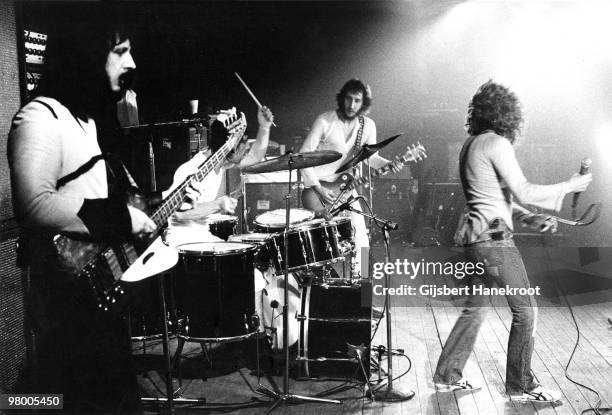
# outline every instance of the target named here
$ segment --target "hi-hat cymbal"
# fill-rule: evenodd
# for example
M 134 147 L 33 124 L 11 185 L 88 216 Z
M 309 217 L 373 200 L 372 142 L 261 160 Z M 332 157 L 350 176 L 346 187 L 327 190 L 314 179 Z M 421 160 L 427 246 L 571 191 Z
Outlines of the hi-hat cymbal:
M 291 169 L 300 169 L 327 164 L 340 159 L 342 155 L 338 152 L 332 151 L 314 151 L 316 152 L 292 153 L 288 153 L 274 159 L 268 160 L 243 168 L 242 171 L 246 173 L 263 173 L 288 170 L 291 163 Z
M 359 153 L 350 160 L 346 162 L 335 171 L 336 174 L 344 171 L 355 166 L 364 160 L 370 157 L 375 153 L 389 144 L 404 133 L 400 133 L 376 144 L 371 145 L 365 144 L 360 149 Z

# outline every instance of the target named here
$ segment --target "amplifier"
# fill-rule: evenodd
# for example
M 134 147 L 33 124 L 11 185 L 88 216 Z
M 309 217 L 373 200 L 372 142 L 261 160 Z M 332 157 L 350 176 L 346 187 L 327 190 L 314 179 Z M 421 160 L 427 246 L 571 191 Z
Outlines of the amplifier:
M 415 231 L 412 236 L 412 240 L 418 246 L 441 245 L 450 246 L 454 244 L 453 239 L 460 217 L 463 213 L 465 204 L 465 200 L 462 188 L 460 183 L 449 183 L 440 182 L 436 183 L 425 183 L 421 189 L 417 206 L 417 225 Z
M 258 174 L 250 174 L 245 176 L 244 193 L 242 217 L 246 226 L 242 226 L 245 232 L 254 230 L 253 222 L 257 216 L 270 210 L 281 209 L 285 209 L 285 197 L 287 193 L 289 184 L 287 181 L 288 177 L 288 173 L 284 171 L 279 172 Z M 301 208 L 301 184 L 299 175 L 292 173 L 292 186 L 290 202 L 290 208 Z
M 372 181 L 373 189 L 373 201 L 372 206 L 375 214 L 380 217 L 398 223 L 398 229 L 390 233 L 391 239 L 396 243 L 407 242 L 410 233 L 414 226 L 414 213 L 418 191 L 418 181 L 411 179 L 399 179 L 379 178 Z M 378 226 L 374 226 L 371 230 L 372 240 L 372 244 L 377 244 L 382 243 L 382 235 Z

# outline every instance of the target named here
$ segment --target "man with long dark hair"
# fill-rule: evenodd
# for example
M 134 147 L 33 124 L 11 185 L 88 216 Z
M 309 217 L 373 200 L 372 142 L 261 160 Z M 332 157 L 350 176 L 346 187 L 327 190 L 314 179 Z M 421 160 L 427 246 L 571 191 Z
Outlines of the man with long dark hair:
M 466 247 L 466 253 L 471 261 L 483 263 L 486 271 L 482 278 L 473 277 L 470 282 L 472 286 L 486 284 L 519 289 L 531 287 L 521 257 L 512 239 L 512 221 L 513 215 L 524 225 L 542 232 L 556 228 L 556 223 L 549 215 L 532 213 L 521 205 L 529 205 L 559 212 L 566 194 L 585 190 L 592 179 L 591 175 L 575 175 L 565 182 L 551 185 L 536 185 L 527 181 L 516 159 L 513 145 L 519 136 L 523 121 L 521 105 L 516 95 L 503 85 L 490 81 L 480 87 L 469 104 L 467 123 L 469 136 L 460 152 L 460 175 L 467 204 L 467 212 L 457 233 L 457 241 Z M 560 392 L 545 389 L 535 382 L 531 367 L 537 311 L 536 302 L 533 295 L 507 294 L 506 298 L 513 315 L 509 338 L 506 373 L 506 392 L 513 401 L 553 402 L 560 399 Z M 473 348 L 480 327 L 485 317 L 487 296 L 475 294 L 472 288 L 465 307 L 447 339 L 438 362 L 434 378 L 437 391 L 473 390 L 479 388 L 463 377 L 462 371 Z
M 144 212 L 126 204 L 126 191 L 136 185 L 118 157 L 123 140 L 117 117 L 117 103 L 129 85 L 136 64 L 133 58 L 131 40 L 124 27 L 107 14 L 108 10 L 94 8 L 96 19 L 85 19 L 50 34 L 45 72 L 38 96 L 26 104 L 14 117 L 8 141 L 8 156 L 11 173 L 14 209 L 20 228 L 19 260 L 29 276 L 26 297 L 28 327 L 34 332 L 33 355 L 30 360 L 33 382 L 21 388 L 26 392 L 64 394 L 64 411 L 78 413 L 104 412 L 102 413 L 141 412 L 138 382 L 131 366 L 131 346 L 125 322 L 118 313 L 104 313 L 85 301 L 79 280 L 61 266 L 54 248 L 54 235 L 63 234 L 80 240 L 108 243 L 122 242 L 144 237 L 155 230 L 156 225 Z M 197 199 L 197 189 L 189 188 L 188 194 Z
M 363 144 L 376 144 L 376 126 L 373 120 L 366 116 L 372 104 L 372 96 L 370 88 L 359 79 L 351 79 L 345 83 L 336 96 L 337 106 L 336 110 L 326 112 L 318 116 L 300 150 L 302 152 L 329 150 L 341 153 L 343 157 L 332 163 L 302 170 L 305 187 L 314 190 L 303 194 L 304 207 L 313 210 L 323 210 L 331 205 L 338 196 L 329 184 L 340 177 L 335 172 L 341 165 L 357 153 Z M 355 231 L 356 259 L 355 264 L 356 272 L 360 272 L 361 256 L 361 248 L 368 247 L 369 243 L 364 217 L 349 211 L 349 216 Z M 391 162 L 375 153 L 367 160 L 372 168 L 380 168 Z M 314 195 L 314 204 L 312 199 L 309 195 Z

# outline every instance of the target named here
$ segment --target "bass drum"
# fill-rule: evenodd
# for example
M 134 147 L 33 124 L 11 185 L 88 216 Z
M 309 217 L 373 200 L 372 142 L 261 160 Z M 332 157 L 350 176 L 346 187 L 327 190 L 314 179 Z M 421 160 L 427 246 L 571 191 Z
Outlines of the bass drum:
M 283 318 L 282 314 L 284 302 L 284 275 L 276 275 L 271 268 L 263 274 L 267 284 L 258 296 L 256 300 L 259 304 L 262 327 L 269 336 L 271 340 L 271 346 L 274 351 L 278 351 L 282 350 L 284 346 L 283 325 Z M 300 308 L 301 300 L 301 288 L 298 281 L 293 273 L 289 273 L 288 296 L 288 321 L 289 325 L 288 344 L 290 346 L 294 345 L 298 339 L 298 322 L 296 315 Z
M 302 292 L 297 361 L 301 376 L 308 377 L 330 376 L 348 378 L 369 378 L 369 355 L 371 344 L 371 281 L 362 280 L 356 283 L 321 284 L 315 283 L 304 286 Z

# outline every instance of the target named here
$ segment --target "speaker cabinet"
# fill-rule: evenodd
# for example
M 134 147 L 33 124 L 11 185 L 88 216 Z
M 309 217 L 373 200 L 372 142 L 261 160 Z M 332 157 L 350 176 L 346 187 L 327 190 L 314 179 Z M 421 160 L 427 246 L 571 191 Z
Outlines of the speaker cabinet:
M 16 265 L 16 237 L 0 241 L 0 284 L 0 392 L 5 393 L 15 391 L 19 383 L 28 382 L 24 377 L 28 354 L 31 350 L 30 336 L 26 335 L 24 293 L 25 279 L 22 272 Z
M 380 178 L 373 180 L 373 202 L 372 206 L 375 214 L 384 219 L 390 220 L 398 224 L 398 229 L 390 233 L 391 239 L 397 243 L 403 243 L 408 242 L 410 233 L 414 226 L 413 211 L 414 213 L 418 187 L 418 182 L 411 179 L 392 179 Z M 372 239 L 372 244 L 382 244 L 382 234 L 378 227 L 374 226 L 371 230 Z

